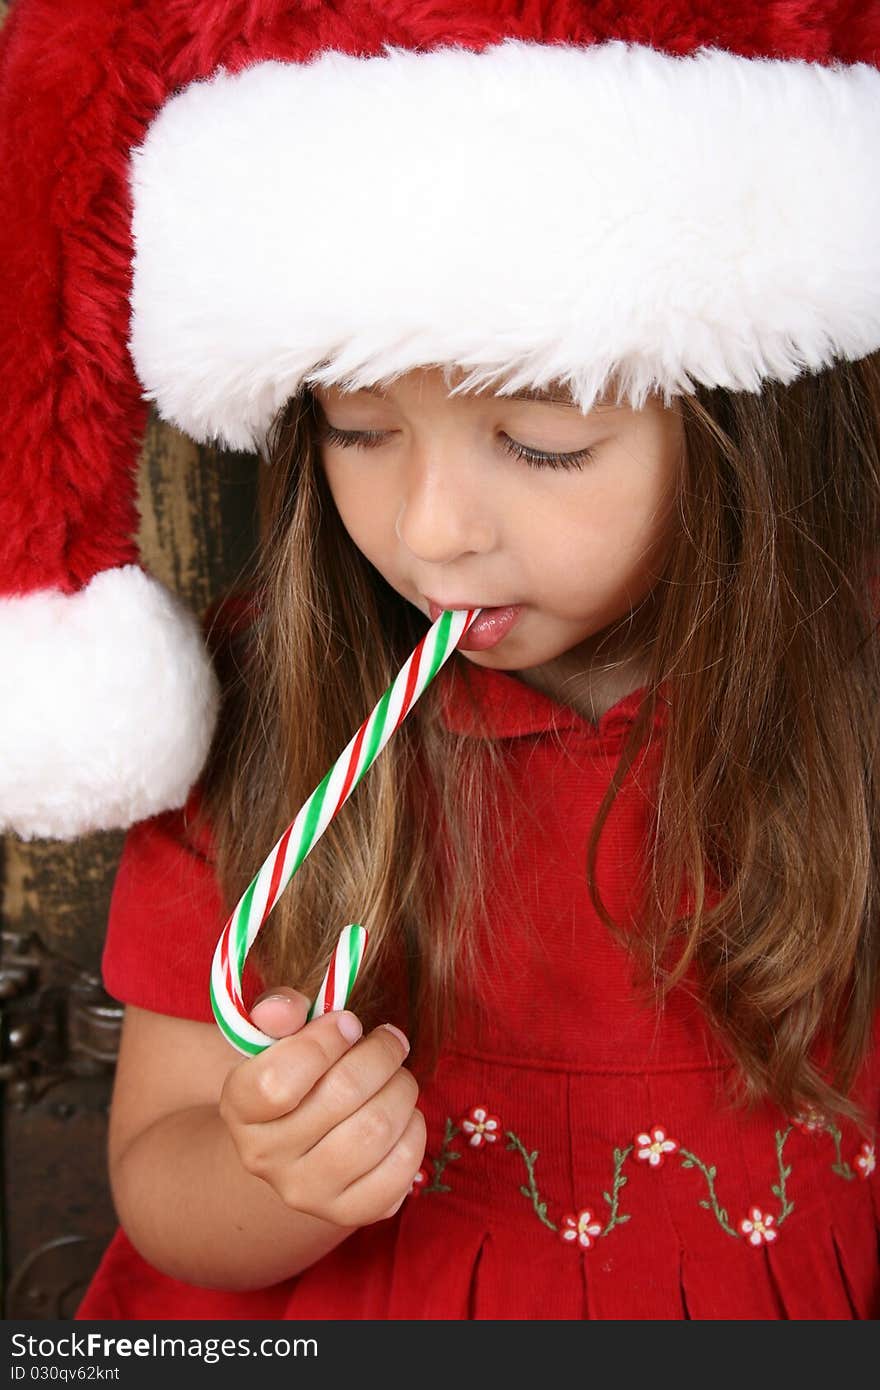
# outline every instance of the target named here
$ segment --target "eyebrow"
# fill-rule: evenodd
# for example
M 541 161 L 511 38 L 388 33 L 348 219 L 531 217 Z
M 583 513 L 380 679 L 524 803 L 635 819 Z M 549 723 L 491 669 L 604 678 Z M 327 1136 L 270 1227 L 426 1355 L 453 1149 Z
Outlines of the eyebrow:
M 558 404 L 572 406 L 576 404 L 570 396 L 566 396 L 550 391 L 524 389 L 516 392 L 508 393 L 498 398 L 502 400 L 511 400 L 534 401 L 541 403 Z
M 576 404 L 570 396 L 564 396 L 554 392 L 526 388 L 497 397 L 501 401 L 514 400 L 527 401 L 550 404 L 557 404 L 577 408 Z M 388 394 L 379 386 L 366 386 L 359 389 L 386 400 Z

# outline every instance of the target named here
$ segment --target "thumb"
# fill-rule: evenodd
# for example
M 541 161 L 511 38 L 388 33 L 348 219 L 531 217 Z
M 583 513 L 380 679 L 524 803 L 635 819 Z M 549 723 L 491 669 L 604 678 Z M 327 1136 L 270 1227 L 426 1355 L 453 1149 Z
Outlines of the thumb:
M 266 992 L 259 997 L 250 1010 L 250 1016 L 254 1025 L 269 1036 L 276 1038 L 288 1037 L 301 1029 L 305 1024 L 311 1001 L 302 993 L 284 986 Z

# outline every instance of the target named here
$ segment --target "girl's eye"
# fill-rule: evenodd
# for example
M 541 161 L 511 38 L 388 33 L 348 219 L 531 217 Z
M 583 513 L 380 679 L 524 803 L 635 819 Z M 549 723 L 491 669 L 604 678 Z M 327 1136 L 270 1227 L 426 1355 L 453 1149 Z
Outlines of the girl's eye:
M 382 442 L 386 435 L 387 431 L 346 431 L 340 430 L 325 422 L 319 436 L 319 442 L 341 447 L 349 447 L 353 446 L 367 448 L 375 447 Z
M 591 447 L 570 453 L 554 453 L 531 449 L 504 435 L 503 444 L 504 450 L 535 468 L 582 469 L 594 456 L 595 448 Z M 388 431 L 343 431 L 325 423 L 320 435 L 320 442 L 334 446 L 371 448 L 379 446 L 387 436 Z
M 581 469 L 594 457 L 595 447 L 590 447 L 571 453 L 553 453 L 530 449 L 505 435 L 503 446 L 507 452 L 537 468 Z

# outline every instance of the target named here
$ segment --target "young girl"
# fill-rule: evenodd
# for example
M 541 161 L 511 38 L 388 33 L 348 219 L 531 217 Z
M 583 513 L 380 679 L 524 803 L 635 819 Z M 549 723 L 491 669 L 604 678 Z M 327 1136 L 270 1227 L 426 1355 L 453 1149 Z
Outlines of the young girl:
M 558 389 L 541 401 L 449 393 L 443 371 L 410 371 L 381 393 L 318 388 L 290 402 L 274 435 L 256 611 L 239 613 L 225 719 L 197 802 L 215 828 L 214 850 L 196 804 L 132 831 L 120 866 L 104 966 L 108 990 L 128 1002 L 111 1119 L 110 1171 L 122 1228 L 78 1314 L 87 1317 L 502 1318 L 868 1318 L 879 1312 L 873 1132 L 877 1111 L 876 738 L 871 713 L 880 683 L 871 604 L 871 537 L 880 516 L 880 358 L 876 356 L 755 395 L 700 390 L 669 409 L 653 399 L 640 411 L 605 401 L 584 417 Z M 252 1018 L 281 1042 L 254 1059 L 238 1060 L 208 1016 L 204 983 L 225 902 L 230 905 L 439 609 L 480 605 L 496 612 L 462 643 L 293 880 L 254 948 L 265 993 Z M 355 916 L 369 925 L 371 946 L 349 1011 L 303 1021 L 338 924 Z M 155 979 L 156 933 L 172 959 Z M 646 845 L 655 877 L 638 893 Z M 445 1022 L 438 1062 L 429 1026 Z
M 129 135 L 157 111 L 132 159 L 131 351 L 140 381 L 163 415 L 199 438 L 263 450 L 261 545 L 248 581 L 209 621 L 222 702 L 209 753 L 169 755 L 176 707 L 141 695 L 139 728 L 168 730 L 163 759 L 142 759 L 143 785 L 165 798 L 129 832 L 116 881 L 103 965 L 107 990 L 127 1005 L 110 1122 L 109 1173 L 121 1225 L 78 1311 L 79 1318 L 608 1319 L 870 1319 L 880 1312 L 875 1132 L 880 1094 L 880 783 L 876 536 L 880 527 L 880 290 L 875 173 L 880 86 L 876 25 L 827 0 L 799 22 L 789 4 L 628 6 L 587 5 L 251 6 L 236 33 L 205 0 L 148 27 L 138 7 L 113 20 L 112 99 L 133 104 L 99 129 Z M 244 1061 L 219 1034 L 208 1001 L 210 962 L 226 917 L 279 837 L 442 609 L 485 610 L 292 880 L 250 951 L 244 983 L 254 1022 L 279 1041 Z M 306 1013 L 342 924 L 366 925 L 370 946 L 347 1009 L 306 1023 Z M 87 304 L 93 316 L 125 281 L 116 262 Z M 150 672 L 192 659 L 161 647 Z M 106 565 L 104 595 L 126 571 Z

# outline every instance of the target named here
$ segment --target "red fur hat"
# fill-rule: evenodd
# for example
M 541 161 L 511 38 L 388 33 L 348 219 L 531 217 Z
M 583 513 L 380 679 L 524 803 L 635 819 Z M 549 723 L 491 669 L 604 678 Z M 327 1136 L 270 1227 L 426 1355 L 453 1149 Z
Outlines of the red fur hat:
M 0 652 L 0 829 L 63 840 L 180 806 L 203 766 L 216 716 L 217 688 L 194 615 L 142 568 L 136 546 L 136 458 L 149 404 L 196 439 L 259 451 L 274 413 L 304 382 L 374 385 L 420 365 L 456 365 L 468 371 L 458 390 L 568 384 L 585 411 L 613 378 L 620 399 L 639 407 L 653 389 L 670 399 L 699 383 L 750 391 L 880 349 L 880 4 L 837 0 L 689 0 L 400 3 L 173 0 L 145 6 L 140 0 L 15 0 L 0 40 L 0 270 L 9 280 L 0 298 Z

